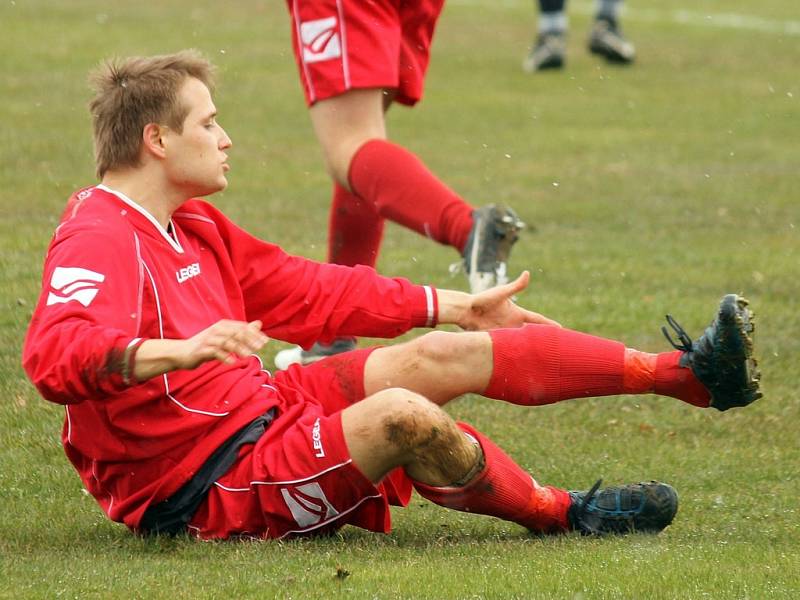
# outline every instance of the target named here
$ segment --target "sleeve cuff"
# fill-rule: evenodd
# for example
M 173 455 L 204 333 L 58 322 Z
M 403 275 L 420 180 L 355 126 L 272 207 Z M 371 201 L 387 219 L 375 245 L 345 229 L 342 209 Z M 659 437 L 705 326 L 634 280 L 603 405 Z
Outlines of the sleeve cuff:
M 438 296 L 435 288 L 425 285 L 423 286 L 416 286 L 413 294 L 412 313 L 412 323 L 414 327 L 436 327 L 438 320 Z
M 145 338 L 133 338 L 126 347 L 123 357 L 122 372 L 122 378 L 125 385 L 130 386 L 138 383 L 135 376 L 135 364 L 136 354 L 139 348 L 146 340 Z

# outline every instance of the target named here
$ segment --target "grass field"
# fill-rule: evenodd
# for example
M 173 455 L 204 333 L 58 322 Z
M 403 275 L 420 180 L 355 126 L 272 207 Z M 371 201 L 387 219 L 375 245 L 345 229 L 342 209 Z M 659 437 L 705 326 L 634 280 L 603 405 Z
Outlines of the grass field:
M 279 598 L 800 598 L 800 400 L 797 393 L 800 347 L 800 27 L 796 0 L 633 1 L 624 26 L 639 48 L 640 62 L 631 69 L 607 67 L 583 50 L 592 7 L 584 2 L 572 7 L 569 67 L 563 72 L 527 77 L 519 67 L 535 26 L 531 1 L 452 0 L 440 20 L 424 102 L 413 110 L 391 110 L 392 138 L 414 150 L 450 185 L 476 203 L 509 201 L 535 230 L 527 232 L 513 255 L 513 270 L 532 269 L 533 283 L 519 301 L 572 327 L 654 351 L 668 348 L 659 331 L 665 313 L 672 312 L 692 335 L 700 334 L 724 292 L 744 292 L 758 312 L 757 342 L 766 398 L 746 409 L 714 413 L 656 397 L 593 399 L 528 410 L 469 396 L 453 404 L 450 412 L 489 433 L 542 482 L 583 489 L 601 476 L 611 483 L 652 478 L 670 481 L 682 495 L 675 524 L 658 537 L 536 539 L 515 525 L 442 510 L 415 497 L 410 508 L 394 513 L 395 533 L 382 537 L 350 528 L 331 539 L 282 543 L 200 543 L 187 539 L 139 539 L 104 517 L 65 459 L 59 441 L 63 410 L 40 399 L 18 365 L 22 339 L 38 291 L 43 253 L 66 196 L 77 187 L 94 182 L 85 73 L 105 56 L 160 53 L 192 46 L 212 57 L 221 69 L 220 120 L 234 141 L 230 187 L 216 203 L 248 229 L 297 253 L 323 259 L 330 187 L 306 115 L 291 51 L 285 3 L 274 0 L 124 2 L 5 0 L 0 4 L 0 266 L 0 597 Z M 445 287 L 465 287 L 446 273 L 454 252 L 391 225 L 379 263 L 380 270 Z M 264 355 L 267 360 L 284 345 L 274 341 Z

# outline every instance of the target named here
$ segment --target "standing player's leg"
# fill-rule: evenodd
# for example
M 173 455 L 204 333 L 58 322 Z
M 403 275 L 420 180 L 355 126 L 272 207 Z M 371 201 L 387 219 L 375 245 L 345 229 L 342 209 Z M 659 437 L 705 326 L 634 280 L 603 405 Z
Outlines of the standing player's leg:
M 670 524 L 677 510 L 677 494 L 669 485 L 650 482 L 597 490 L 597 485 L 589 492 L 571 492 L 551 486 L 542 486 L 489 439 L 467 424 L 457 424 L 440 408 L 423 397 L 406 390 L 388 388 L 342 411 L 341 416 L 342 429 L 353 462 L 366 477 L 376 483 L 394 468 L 402 467 L 422 496 L 442 506 L 457 510 L 492 516 L 517 523 L 536 533 L 555 533 L 573 530 L 596 534 L 636 531 L 658 532 Z
M 542 70 L 562 68 L 566 60 L 566 38 L 568 27 L 568 20 L 565 10 L 566 0 L 539 0 L 538 31 L 536 39 L 523 63 L 523 69 L 527 72 L 531 73 Z
M 294 0 L 287 3 L 293 20 L 293 44 L 312 122 L 335 187 L 330 223 L 329 258 L 347 264 L 375 264 L 382 235 L 383 219 L 393 220 L 441 243 L 452 246 L 461 253 L 473 293 L 507 281 L 506 268 L 507 258 L 523 224 L 508 207 L 490 205 L 476 210 L 434 176 L 413 153 L 387 140 L 384 113 L 393 98 L 404 104 L 413 106 L 421 97 L 433 30 L 444 0 L 431 0 L 398 6 L 385 0 L 378 0 L 365 8 L 359 1 Z M 281 369 L 298 362 L 308 364 L 323 357 L 354 347 L 353 339 L 342 339 L 328 347 L 317 344 L 308 352 L 296 347 L 277 354 L 276 365 Z M 352 235 L 353 230 L 361 228 L 362 234 Z
M 287 2 L 293 21 L 292 39 L 301 79 L 315 132 L 323 150 L 328 171 L 339 186 L 372 205 L 380 216 L 395 221 L 461 252 L 472 251 L 464 257 L 472 288 L 477 291 L 505 281 L 505 261 L 522 224 L 513 212 L 503 207 L 488 207 L 476 210 L 436 178 L 413 153 L 388 141 L 384 118 L 388 100 L 411 106 L 421 99 L 434 31 L 444 0 L 427 0 L 398 4 L 391 0 L 376 0 L 367 6 L 356 0 L 292 0 Z M 365 248 L 363 260 L 374 260 L 375 249 Z M 342 236 L 340 246 L 361 243 Z M 342 194 L 339 199 L 344 203 L 349 200 Z
M 463 251 L 473 224 L 473 207 L 434 176 L 413 153 L 387 140 L 383 118 L 383 89 L 360 89 L 318 102 L 309 109 L 315 132 L 324 152 L 329 172 L 337 183 L 373 205 L 380 216 L 398 223 L 459 251 Z
M 522 405 L 542 405 L 573 398 L 650 393 L 673 397 L 700 407 L 712 406 L 720 410 L 746 405 L 760 397 L 759 378 L 752 347 L 753 322 L 745 300 L 732 293 L 723 298 L 715 319 L 698 340 L 692 342 L 672 318 L 667 319 L 680 336 L 675 351 L 653 354 L 626 348 L 622 343 L 553 326 L 530 325 L 519 328 L 470 333 L 432 332 L 408 343 L 376 350 L 369 356 L 364 369 L 364 388 L 367 395 L 388 387 L 400 387 L 412 390 L 441 405 L 464 393 L 476 393 Z
M 336 183 L 373 206 L 380 217 L 396 222 L 438 242 L 453 247 L 463 255 L 473 293 L 507 282 L 506 265 L 510 251 L 523 224 L 509 208 L 491 205 L 477 210 L 431 173 L 420 159 L 410 151 L 389 141 L 386 137 L 383 109 L 387 91 L 378 89 L 358 89 L 318 102 L 309 109 L 315 132 L 324 152 L 327 168 Z M 343 238 L 342 244 L 356 244 L 360 241 Z

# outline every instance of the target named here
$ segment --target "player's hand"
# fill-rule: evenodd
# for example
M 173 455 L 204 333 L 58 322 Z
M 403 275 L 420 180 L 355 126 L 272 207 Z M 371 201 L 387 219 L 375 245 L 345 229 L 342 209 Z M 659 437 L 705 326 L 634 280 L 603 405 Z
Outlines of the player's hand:
M 523 291 L 529 285 L 530 273 L 525 270 L 516 280 L 471 296 L 468 306 L 457 323 L 461 327 L 466 330 L 485 330 L 504 327 L 519 327 L 527 323 L 552 325 L 561 327 L 559 323 L 540 314 L 520 307 L 512 299 L 515 295 Z
M 262 322 L 257 320 L 250 323 L 232 320 L 221 320 L 188 339 L 147 339 L 138 348 L 134 356 L 132 375 L 132 381 L 141 382 L 168 372 L 180 369 L 193 369 L 206 362 L 216 359 L 230 365 L 237 360 L 251 355 L 263 347 L 269 339 L 261 332 Z
M 261 332 L 262 324 L 259 320 L 248 322 L 229 320 L 221 320 L 183 342 L 180 350 L 175 357 L 176 361 L 175 368 L 184 369 L 191 369 L 211 360 L 218 360 L 227 364 L 232 364 L 239 358 L 250 356 L 262 348 L 268 342 L 268 337 Z

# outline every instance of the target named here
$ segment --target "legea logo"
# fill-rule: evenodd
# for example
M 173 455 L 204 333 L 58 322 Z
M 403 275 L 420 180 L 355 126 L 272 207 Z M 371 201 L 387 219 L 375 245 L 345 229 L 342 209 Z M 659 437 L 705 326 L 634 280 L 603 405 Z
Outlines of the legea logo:
M 326 18 L 300 23 L 300 35 L 304 62 L 311 63 L 333 59 L 341 56 L 341 47 L 340 38 L 337 28 L 337 17 Z
M 337 516 L 339 512 L 329 503 L 320 485 L 315 482 L 289 488 L 281 488 L 281 493 L 294 519 L 300 527 L 309 527 Z
M 176 278 L 179 283 L 182 283 L 187 280 L 193 277 L 200 275 L 201 272 L 199 263 L 192 263 L 186 267 L 179 269 L 176 273 Z
M 81 303 L 84 307 L 88 307 L 99 291 L 98 285 L 106 279 L 104 275 L 90 270 L 74 267 L 56 267 L 51 277 L 50 284 L 51 289 L 46 304 L 47 306 L 74 301 Z
M 320 458 L 326 457 L 322 443 L 320 428 L 321 429 L 320 423 L 320 419 L 318 417 L 313 425 L 312 432 L 312 443 L 315 450 L 315 457 Z

